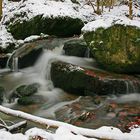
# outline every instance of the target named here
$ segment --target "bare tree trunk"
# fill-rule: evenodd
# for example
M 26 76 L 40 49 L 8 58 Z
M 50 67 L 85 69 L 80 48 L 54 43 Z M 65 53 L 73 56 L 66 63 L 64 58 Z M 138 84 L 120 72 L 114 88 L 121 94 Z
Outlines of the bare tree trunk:
M 101 8 L 102 14 L 104 9 L 105 3 L 105 2 L 106 1 L 102 0 L 102 10 Z
M 89 0 L 89 2 L 92 7 L 94 11 L 95 14 L 96 11 L 93 4 L 92 4 L 91 0 Z
M 129 0 L 129 17 L 132 21 L 133 18 L 133 14 L 132 5 L 132 0 Z
M 2 0 L 0 0 L 0 21 L 2 17 Z
M 97 8 L 96 12 L 97 14 L 101 14 L 100 7 L 100 0 L 97 0 L 96 3 Z

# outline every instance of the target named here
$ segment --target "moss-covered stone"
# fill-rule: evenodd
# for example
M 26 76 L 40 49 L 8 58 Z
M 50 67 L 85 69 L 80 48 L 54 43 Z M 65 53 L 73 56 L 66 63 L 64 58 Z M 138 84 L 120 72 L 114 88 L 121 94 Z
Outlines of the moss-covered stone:
M 18 99 L 18 104 L 23 105 L 28 105 L 42 103 L 43 102 L 43 98 L 39 96 L 35 95 L 34 96 L 22 97 Z
M 63 50 L 64 50 L 66 55 L 72 56 L 85 57 L 87 49 L 87 45 L 85 41 L 82 39 L 73 39 L 71 40 L 70 40 L 64 43 L 64 45 Z
M 127 26 L 116 24 L 118 25 L 113 25 L 113 26 L 106 29 L 100 28 L 99 28 L 95 31 L 89 32 L 84 34 L 84 37 L 86 41 L 90 47 L 92 53 L 96 59 L 100 66 L 108 70 L 120 73 L 140 73 L 140 29 L 134 26 Z
M 30 96 L 34 94 L 38 91 L 39 85 L 38 83 L 32 83 L 34 84 L 26 85 L 22 85 L 16 88 L 16 90 L 12 93 L 12 97 L 23 97 Z
M 51 72 L 51 78 L 54 84 L 54 86 L 61 88 L 68 92 L 82 95 L 86 95 L 105 94 L 123 94 L 128 93 L 139 92 L 140 90 L 140 81 L 136 78 L 126 75 L 116 74 L 105 72 L 98 70 L 91 70 L 83 68 L 78 67 L 78 66 L 63 62 L 59 61 L 58 62 L 54 62 L 52 63 Z
M 28 21 L 23 21 L 22 23 L 19 21 L 14 22 L 14 23 L 9 25 L 9 30 L 16 39 L 23 39 L 31 35 L 40 35 L 40 33 L 46 33 L 44 34 L 55 35 L 60 37 L 64 37 L 73 36 L 75 34 L 80 34 L 81 32 L 81 28 L 82 28 L 84 24 L 80 19 L 76 18 L 76 19 L 69 17 L 59 17 L 53 18 L 55 17 L 45 18 L 41 16 L 43 15 L 39 15 L 34 17 Z

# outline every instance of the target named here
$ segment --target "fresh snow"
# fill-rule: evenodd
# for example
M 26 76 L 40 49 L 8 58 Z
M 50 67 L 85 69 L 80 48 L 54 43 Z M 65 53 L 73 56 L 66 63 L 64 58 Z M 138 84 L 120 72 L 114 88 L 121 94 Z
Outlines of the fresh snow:
M 81 18 L 79 19 L 87 20 L 86 17 L 93 17 L 91 7 L 88 11 L 89 5 L 88 7 L 84 7 L 84 6 L 78 4 L 74 4 L 69 0 L 65 0 L 65 2 L 49 0 L 38 0 L 40 1 L 32 0 L 27 0 L 27 1 L 16 3 L 16 5 L 13 4 L 13 2 L 9 2 L 5 1 L 4 12 L 4 18 L 5 18 L 3 22 L 9 22 L 9 18 L 10 19 L 15 16 L 16 16 L 15 20 L 17 21 L 17 20 L 22 22 L 24 20 L 29 20 L 35 16 L 39 15 L 43 15 L 44 19 L 46 17 L 64 17 Z M 21 15 L 23 14 L 24 16 L 24 18 L 20 16 L 18 19 L 18 15 Z M 86 10 L 86 14 L 85 12 L 84 10 Z M 84 12 L 81 12 L 82 11 Z
M 0 24 L 0 47 L 4 48 L 3 49 L 9 46 L 10 43 L 14 43 L 15 41 L 11 34 L 7 32 L 6 28 L 5 27 L 5 26 Z
M 125 15 L 128 15 L 128 6 L 124 5 L 120 5 L 122 6 L 114 6 L 114 7 L 109 13 L 108 8 L 105 9 L 102 15 L 98 16 L 96 16 L 94 21 L 88 22 L 82 29 L 83 32 L 89 32 L 94 31 L 99 28 L 105 28 L 105 29 L 115 24 L 128 25 L 135 26 L 139 28 L 140 28 L 140 19 L 139 15 L 140 13 L 140 9 L 135 9 L 137 8 L 133 7 L 133 16 L 134 14 L 133 20 L 131 20 Z
M 62 126 L 55 131 L 55 133 L 50 132 L 42 129 L 36 128 L 32 128 L 26 131 L 24 135 L 20 133 L 14 134 L 9 133 L 11 132 L 1 131 L 0 132 L 0 140 L 31 140 L 31 138 L 36 138 L 36 139 L 40 137 L 44 139 L 42 140 L 100 140 L 97 138 L 90 138 L 83 136 L 79 134 L 78 135 L 71 132 L 71 130 L 69 128 Z M 98 129 L 97 130 L 100 134 L 101 135 L 103 134 L 110 133 L 111 136 L 113 134 L 114 135 L 113 139 L 112 137 L 110 137 L 110 139 L 117 140 L 139 140 L 140 134 L 140 128 L 136 128 L 132 130 L 131 130 L 130 134 L 134 135 L 133 136 L 132 139 L 130 136 L 129 138 L 127 137 L 128 133 L 122 133 L 119 129 L 113 127 L 109 127 L 105 126 Z M 116 135 L 117 136 L 122 135 L 122 134 L 124 135 L 120 138 L 122 139 L 117 139 L 119 138 L 114 136 Z M 105 134 L 104 137 L 105 138 L 109 138 Z
M 126 17 L 122 17 L 107 15 L 109 16 L 105 16 L 101 17 L 98 19 L 94 21 L 87 23 L 82 29 L 82 30 L 84 33 L 87 32 L 96 31 L 96 29 L 100 28 L 104 28 L 104 29 L 108 28 L 113 25 L 118 24 L 120 24 L 126 26 L 126 25 L 135 26 L 139 28 L 140 28 L 140 20 L 131 20 Z

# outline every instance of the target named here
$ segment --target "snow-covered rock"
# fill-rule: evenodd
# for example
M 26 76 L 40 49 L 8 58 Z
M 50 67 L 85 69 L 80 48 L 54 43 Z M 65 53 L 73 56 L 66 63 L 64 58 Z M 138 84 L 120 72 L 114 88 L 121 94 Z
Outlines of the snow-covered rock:
M 131 20 L 126 17 L 110 16 L 103 16 L 103 17 L 87 24 L 82 30 L 84 34 L 84 37 L 90 48 L 93 55 L 102 68 L 115 72 L 120 73 L 140 73 L 140 68 L 139 70 L 140 64 L 140 53 L 139 55 L 140 47 L 139 49 L 140 43 L 140 38 L 139 40 L 140 34 L 140 21 L 135 19 Z

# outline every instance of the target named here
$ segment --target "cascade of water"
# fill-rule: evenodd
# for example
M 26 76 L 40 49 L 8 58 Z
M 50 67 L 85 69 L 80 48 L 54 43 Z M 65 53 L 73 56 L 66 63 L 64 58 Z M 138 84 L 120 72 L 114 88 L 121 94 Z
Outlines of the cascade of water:
M 9 68 L 10 66 L 11 61 L 13 57 L 16 52 L 16 50 L 14 51 L 13 52 L 9 57 L 7 61 L 6 68 Z
M 129 93 L 138 93 L 139 91 L 138 91 L 138 86 L 140 86 L 138 83 L 137 84 L 134 81 L 129 81 L 129 88 L 130 88 L 130 92 Z M 137 85 L 138 84 L 138 85 Z
M 18 57 L 13 57 L 12 64 L 12 71 L 14 72 L 18 72 Z
M 126 89 L 126 93 L 127 93 L 131 92 L 129 90 L 129 82 L 127 81 L 125 81 Z
M 140 83 L 139 82 L 131 81 L 132 80 L 127 80 L 126 82 L 125 80 L 126 88 L 126 93 L 138 93 L 139 91 Z
M 90 58 L 90 50 L 88 46 L 85 53 L 85 57 Z

